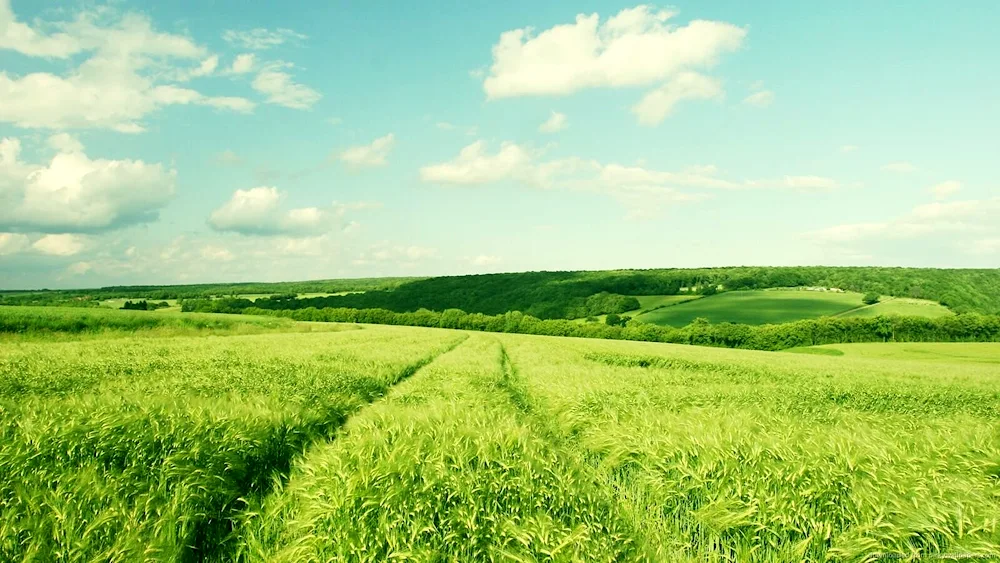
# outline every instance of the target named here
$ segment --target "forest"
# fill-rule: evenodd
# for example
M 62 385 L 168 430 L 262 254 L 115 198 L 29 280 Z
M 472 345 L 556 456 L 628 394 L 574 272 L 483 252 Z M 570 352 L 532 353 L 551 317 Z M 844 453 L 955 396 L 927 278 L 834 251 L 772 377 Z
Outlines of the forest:
M 890 268 L 876 267 L 739 267 L 727 268 L 594 271 L 590 272 L 537 272 L 440 277 L 403 282 L 392 288 L 374 288 L 361 293 L 335 296 L 300 298 L 287 294 L 256 300 L 234 298 L 208 301 L 184 300 L 184 311 L 235 312 L 251 307 L 274 310 L 335 307 L 360 309 L 379 308 L 397 312 L 411 312 L 422 308 L 437 311 L 454 308 L 468 312 L 494 315 L 516 310 L 539 319 L 570 319 L 633 310 L 637 305 L 628 296 L 651 295 L 674 295 L 685 292 L 713 293 L 719 287 L 726 291 L 783 287 L 817 286 L 899 297 L 911 297 L 937 301 L 958 313 L 1000 314 L 1000 270 Z

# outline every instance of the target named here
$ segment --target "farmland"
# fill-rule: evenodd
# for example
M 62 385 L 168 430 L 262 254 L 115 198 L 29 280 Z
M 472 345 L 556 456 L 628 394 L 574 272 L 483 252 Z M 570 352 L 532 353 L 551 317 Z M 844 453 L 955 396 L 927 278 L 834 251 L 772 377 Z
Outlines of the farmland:
M 339 325 L 239 316 L 227 319 L 264 324 L 249 335 L 231 325 L 133 330 L 130 311 L 84 311 L 117 317 L 121 329 L 73 331 L 72 310 L 55 310 L 62 319 L 34 337 L 6 338 L 0 347 L 0 560 L 194 560 L 225 561 L 381 560 L 859 561 L 887 552 L 906 558 L 937 554 L 1000 554 L 1000 482 L 1000 351 L 995 344 L 887 344 L 835 345 L 840 355 L 794 354 L 409 327 Z M 153 313 L 143 318 L 170 319 L 191 314 Z
M 697 318 L 704 318 L 714 323 L 725 322 L 748 324 L 773 324 L 840 314 L 862 306 L 862 296 L 857 293 L 847 292 L 841 293 L 794 290 L 760 290 L 729 292 L 658 309 L 638 316 L 639 320 L 655 324 L 679 327 L 687 325 Z

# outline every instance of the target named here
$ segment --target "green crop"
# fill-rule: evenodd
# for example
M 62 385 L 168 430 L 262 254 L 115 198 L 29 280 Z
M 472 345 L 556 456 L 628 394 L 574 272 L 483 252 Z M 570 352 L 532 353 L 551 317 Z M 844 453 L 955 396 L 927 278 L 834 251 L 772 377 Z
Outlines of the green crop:
M 0 340 L 0 560 L 7 561 L 752 561 L 874 561 L 886 556 L 908 560 L 944 557 L 1000 556 L 1000 355 L 996 344 L 858 344 L 809 349 L 828 353 L 796 354 L 406 327 L 328 325 L 336 332 L 305 332 L 317 326 L 283 320 L 250 336 L 229 325 L 178 330 L 134 327 L 127 311 L 97 311 L 113 330 L 69 330 L 88 310 L 58 320 L 61 330 Z

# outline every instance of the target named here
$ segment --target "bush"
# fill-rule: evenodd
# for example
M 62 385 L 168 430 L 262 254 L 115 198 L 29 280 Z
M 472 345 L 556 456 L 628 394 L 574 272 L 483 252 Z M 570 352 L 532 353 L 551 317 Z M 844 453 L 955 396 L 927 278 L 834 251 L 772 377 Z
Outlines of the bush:
M 869 292 L 863 296 L 863 303 L 867 305 L 873 305 L 879 302 L 879 293 Z

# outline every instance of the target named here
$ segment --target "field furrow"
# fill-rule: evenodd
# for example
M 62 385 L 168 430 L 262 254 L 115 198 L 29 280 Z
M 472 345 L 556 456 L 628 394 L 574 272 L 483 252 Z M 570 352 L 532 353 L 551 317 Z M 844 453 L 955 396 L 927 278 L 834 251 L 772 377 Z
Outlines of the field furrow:
M 607 492 L 596 486 L 588 470 L 521 420 L 501 346 L 493 336 L 473 335 L 463 346 L 431 363 L 381 401 L 353 416 L 335 440 L 312 449 L 295 468 L 287 486 L 250 517 L 244 528 L 241 561 L 411 560 L 420 561 L 537 560 L 542 559 L 567 560 L 632 561 L 644 557 L 631 529 L 619 516 Z
M 256 497 L 264 496 L 288 471 L 293 459 L 314 441 L 330 437 L 348 416 L 465 338 L 461 334 L 443 331 L 406 332 L 399 329 L 376 329 L 308 335 L 286 334 L 248 337 L 140 338 L 48 344 L 24 343 L 3 346 L 0 359 L 0 560 L 122 561 L 174 561 L 203 559 L 228 550 L 233 519 Z

